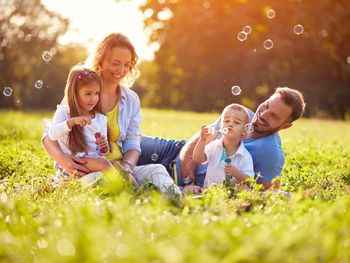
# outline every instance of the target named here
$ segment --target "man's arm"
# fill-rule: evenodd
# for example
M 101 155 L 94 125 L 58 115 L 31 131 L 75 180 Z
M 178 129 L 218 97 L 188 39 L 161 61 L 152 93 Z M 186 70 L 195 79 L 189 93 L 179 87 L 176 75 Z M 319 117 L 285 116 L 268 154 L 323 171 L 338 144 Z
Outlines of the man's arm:
M 192 179 L 192 182 L 194 182 L 195 178 L 196 165 L 197 165 L 193 160 L 193 155 L 194 149 L 200 137 L 200 133 L 198 132 L 184 145 L 180 152 L 180 169 L 181 177 L 184 178 L 188 177 Z
M 272 183 L 273 182 L 260 182 L 261 185 L 263 185 L 263 190 L 265 191 L 269 191 L 278 190 L 280 187 L 281 180 L 277 180 Z

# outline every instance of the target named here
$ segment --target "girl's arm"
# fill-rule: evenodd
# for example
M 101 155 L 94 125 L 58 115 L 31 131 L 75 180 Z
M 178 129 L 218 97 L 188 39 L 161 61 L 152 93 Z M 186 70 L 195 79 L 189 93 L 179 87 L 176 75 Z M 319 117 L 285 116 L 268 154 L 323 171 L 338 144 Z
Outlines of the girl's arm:
M 67 106 L 58 106 L 54 115 L 52 119 L 51 124 L 48 130 L 48 135 L 51 140 L 57 140 L 68 134 L 71 129 L 68 125 L 69 114 L 68 113 L 69 111 Z
M 52 140 L 57 140 L 61 138 L 69 133 L 73 126 L 78 125 L 83 126 L 87 125 L 91 123 L 91 117 L 85 116 L 84 116 L 69 118 L 69 110 L 67 106 L 59 106 L 56 111 L 52 120 L 51 125 L 48 132 L 49 138 Z
M 52 159 L 54 159 L 66 172 L 70 174 L 74 174 L 80 177 L 90 172 L 91 171 L 87 168 L 83 166 L 86 162 L 85 160 L 66 154 L 62 151 L 57 141 L 53 141 L 49 139 L 47 135 L 43 140 L 42 142 L 45 149 Z
M 86 163 L 84 166 L 90 170 L 91 172 L 95 172 L 104 171 L 111 169 L 115 169 L 114 168 L 111 161 L 110 161 L 106 158 L 97 158 L 85 157 L 81 159 L 87 162 Z

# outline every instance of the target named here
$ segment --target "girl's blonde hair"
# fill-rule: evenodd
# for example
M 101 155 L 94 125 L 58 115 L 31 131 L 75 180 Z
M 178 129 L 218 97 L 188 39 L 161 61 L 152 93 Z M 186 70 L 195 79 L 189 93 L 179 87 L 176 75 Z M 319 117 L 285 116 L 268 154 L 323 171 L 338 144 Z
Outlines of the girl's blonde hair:
M 126 48 L 130 51 L 132 58 L 130 68 L 128 73 L 121 82 L 124 85 L 128 87 L 132 85 L 139 75 L 139 71 L 137 69 L 137 65 L 138 57 L 134 47 L 128 38 L 124 35 L 120 33 L 112 33 L 104 38 L 97 46 L 96 50 L 88 60 L 87 65 L 91 64 L 91 69 L 95 71 L 97 74 L 101 75 L 101 73 L 104 69 L 102 68 L 102 64 L 105 58 L 108 58 L 112 49 L 116 47 Z
M 102 83 L 101 79 L 97 73 L 89 69 L 83 67 L 79 65 L 73 67 L 69 73 L 65 89 L 65 95 L 69 108 L 70 114 L 70 118 L 82 116 L 81 108 L 78 102 L 78 93 L 79 89 L 86 85 L 94 83 L 98 84 L 101 89 Z M 87 145 L 85 137 L 83 131 L 83 127 L 75 124 L 71 130 L 68 136 L 68 146 L 72 153 L 83 152 L 87 152 Z M 93 110 L 96 111 L 100 111 L 100 99 Z

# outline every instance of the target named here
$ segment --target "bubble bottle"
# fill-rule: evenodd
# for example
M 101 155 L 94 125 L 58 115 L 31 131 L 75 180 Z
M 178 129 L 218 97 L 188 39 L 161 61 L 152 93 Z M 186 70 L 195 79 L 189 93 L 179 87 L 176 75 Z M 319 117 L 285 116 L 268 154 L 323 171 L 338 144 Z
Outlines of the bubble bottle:
M 231 181 L 232 177 L 228 174 L 225 174 L 225 177 L 224 182 L 223 182 L 225 187 L 230 187 L 231 185 Z M 231 163 L 231 159 L 230 158 L 226 158 L 225 160 L 225 164 L 228 165 L 232 164 Z
M 100 147 L 99 148 L 100 153 L 105 154 L 107 153 L 109 149 L 108 148 L 107 146 L 100 146 L 100 142 L 102 141 L 102 136 L 100 132 L 96 132 L 98 133 L 95 133 L 96 144 Z

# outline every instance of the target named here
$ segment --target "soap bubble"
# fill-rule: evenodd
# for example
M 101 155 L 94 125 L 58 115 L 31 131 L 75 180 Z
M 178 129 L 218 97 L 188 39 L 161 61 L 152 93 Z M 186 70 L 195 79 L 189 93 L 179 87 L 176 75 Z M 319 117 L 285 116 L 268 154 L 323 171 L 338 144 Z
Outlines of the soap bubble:
M 159 157 L 158 156 L 156 153 L 153 153 L 151 156 L 151 160 L 153 161 L 157 161 Z
M 266 39 L 263 43 L 264 48 L 268 50 L 273 48 L 274 44 L 272 40 L 270 39 Z
M 293 28 L 295 34 L 299 35 L 303 33 L 304 31 L 304 29 L 302 25 L 298 24 L 294 26 L 294 30 Z
M 245 129 L 247 133 L 253 133 L 254 131 L 254 127 L 252 123 L 248 123 L 245 125 Z
M 243 31 L 239 32 L 237 35 L 237 39 L 240 41 L 245 41 L 247 38 L 247 33 L 246 33 Z
M 52 56 L 51 52 L 47 51 L 43 51 L 42 54 L 42 58 L 45 62 L 49 62 L 52 58 Z
M 241 92 L 241 88 L 238 86 L 232 86 L 231 90 L 232 94 L 236 96 L 240 94 Z
M 35 88 L 40 89 L 43 87 L 43 80 L 37 80 L 35 83 Z
M 350 63 L 350 57 L 349 55 L 346 59 L 346 61 L 349 65 Z
M 27 43 L 28 42 L 31 40 L 32 36 L 31 34 L 27 34 L 24 39 Z
M 223 128 L 222 131 L 225 135 L 226 134 L 228 133 L 228 129 L 227 128 Z
M 215 133 L 215 126 L 209 126 L 208 129 L 208 133 L 212 135 L 216 134 Z
M 276 14 L 274 10 L 272 9 L 268 9 L 270 10 L 267 10 L 266 14 L 269 19 L 273 19 L 274 18 Z
M 12 89 L 9 87 L 5 87 L 3 91 L 3 94 L 8 97 L 9 96 L 13 95 L 12 94 Z
M 243 32 L 247 34 L 250 34 L 252 32 L 252 28 L 248 25 L 247 25 L 243 27 Z

